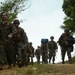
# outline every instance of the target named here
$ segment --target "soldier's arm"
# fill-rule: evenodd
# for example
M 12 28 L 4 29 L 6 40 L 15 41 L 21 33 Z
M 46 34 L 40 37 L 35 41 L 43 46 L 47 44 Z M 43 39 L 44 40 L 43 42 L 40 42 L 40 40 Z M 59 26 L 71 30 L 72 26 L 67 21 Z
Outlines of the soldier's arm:
M 64 33 L 62 33 L 57 42 L 60 46 L 60 44 L 62 39 L 63 39 Z
M 12 24 L 8 25 L 10 26 L 11 32 L 8 36 L 10 38 L 12 38 L 15 33 L 16 35 L 17 31 L 14 25 Z
M 23 42 L 28 43 L 28 38 L 25 31 L 23 30 L 25 29 L 22 29 L 22 33 L 21 34 Z

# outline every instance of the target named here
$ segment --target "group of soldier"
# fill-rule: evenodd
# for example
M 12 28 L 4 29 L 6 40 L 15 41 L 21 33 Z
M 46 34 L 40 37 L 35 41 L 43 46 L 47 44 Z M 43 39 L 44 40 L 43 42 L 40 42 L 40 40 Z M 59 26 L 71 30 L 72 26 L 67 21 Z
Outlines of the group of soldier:
M 57 43 L 60 45 L 61 52 L 62 58 L 62 62 L 64 65 L 65 53 L 67 52 L 68 57 L 69 61 L 69 63 L 72 63 L 71 54 L 72 50 L 73 52 L 73 48 L 74 42 L 75 42 L 73 37 L 69 31 L 68 29 L 65 29 L 64 33 L 59 37 L 58 42 L 56 42 L 54 40 L 54 36 L 52 36 L 50 37 L 50 41 L 47 40 L 49 39 L 42 39 L 41 44 L 41 46 L 37 46 L 37 49 L 34 49 L 33 45 L 32 47 L 32 42 L 29 42 L 28 39 L 27 35 L 23 28 L 20 27 L 19 24 L 20 26 L 20 21 L 17 19 L 16 19 L 11 23 L 9 22 L 8 17 L 9 16 L 6 12 L 2 12 L 0 16 L 1 17 L 0 28 L 0 70 L 4 69 L 3 68 L 3 65 L 8 65 L 8 68 L 11 68 L 12 66 L 16 66 L 16 64 L 20 67 L 25 66 L 23 65 L 27 66 L 31 63 L 33 65 L 33 58 L 35 55 L 37 59 L 37 63 L 40 64 L 40 56 L 42 56 L 42 65 L 43 63 L 47 64 L 48 62 L 47 58 L 48 60 L 49 58 L 49 63 L 51 63 L 51 58 L 54 65 L 55 61 L 55 58 L 58 47 Z M 31 62 L 30 61 L 31 58 Z
M 42 57 L 42 64 L 44 64 L 51 63 L 51 59 L 54 65 L 55 63 L 55 58 L 58 47 L 56 42 L 54 40 L 54 36 L 52 36 L 51 35 L 50 40 L 49 42 L 48 39 L 42 39 L 41 44 L 41 46 L 38 46 L 38 47 L 35 52 L 35 56 L 36 54 L 38 65 L 40 62 L 40 54 Z M 49 58 L 49 63 L 48 61 Z
M 20 27 L 19 24 L 20 26 L 20 21 L 17 19 L 13 20 L 13 22 L 11 23 L 9 22 L 8 17 L 9 16 L 6 12 L 2 12 L 0 16 L 1 17 L 0 28 L 0 70 L 2 70 L 4 65 L 7 65 L 9 69 L 10 68 L 13 66 L 16 66 L 16 64 L 20 67 L 25 66 L 23 65 L 27 66 L 28 66 L 28 65 L 30 61 L 30 57 L 31 57 L 31 61 L 32 63 L 30 64 L 33 64 L 34 49 L 32 45 L 32 42 L 29 42 L 28 39 L 27 35 L 23 28 Z
M 66 63 L 64 62 L 66 53 L 67 53 L 69 64 L 72 64 L 72 59 L 71 52 L 73 52 L 74 48 L 75 39 L 72 35 L 69 29 L 67 27 L 62 34 L 60 36 L 57 42 L 54 41 L 54 36 L 52 36 L 50 37 L 50 41 L 47 40 L 49 39 L 42 39 L 41 46 L 39 47 L 38 45 L 38 49 L 37 47 L 36 52 L 37 62 L 40 63 L 40 53 L 42 57 L 42 63 L 47 63 L 45 64 L 50 63 L 51 63 L 51 58 L 54 65 L 55 61 L 56 52 L 58 51 L 58 44 L 60 47 L 62 60 L 62 64 Z M 49 62 L 48 60 L 49 58 Z

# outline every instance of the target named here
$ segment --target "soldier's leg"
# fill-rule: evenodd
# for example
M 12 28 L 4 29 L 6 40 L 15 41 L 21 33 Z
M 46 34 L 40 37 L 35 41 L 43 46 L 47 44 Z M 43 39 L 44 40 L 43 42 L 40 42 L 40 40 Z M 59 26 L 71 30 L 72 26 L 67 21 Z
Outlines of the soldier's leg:
M 38 64 L 38 55 L 36 55 L 37 62 Z
M 13 62 L 13 53 L 12 48 L 12 44 L 8 45 L 10 44 L 6 44 L 4 48 L 5 48 L 6 55 L 8 64 L 8 68 L 11 68 L 11 66 Z
M 33 56 L 31 56 L 31 63 L 33 66 Z
M 48 59 L 47 51 L 45 54 L 45 61 L 46 65 L 48 63 L 47 59 Z
M 23 61 L 22 60 L 23 66 L 26 64 L 26 54 L 25 50 L 21 51 L 23 52 L 22 55 L 22 59 Z
M 64 62 L 66 50 L 65 48 L 62 48 L 62 53 L 61 51 L 62 59 L 62 64 L 64 64 Z
M 36 55 L 38 65 L 40 62 L 40 55 Z
M 71 48 L 72 49 L 70 46 L 67 50 L 68 60 L 69 58 L 69 63 L 72 64 L 71 52 Z
M 39 57 L 37 55 L 37 62 L 39 65 Z
M 0 47 L 0 70 L 4 69 L 3 68 L 3 59 L 1 58 L 3 58 L 1 54 L 2 49 Z
M 22 57 L 22 48 L 21 50 L 20 46 L 18 46 L 18 50 L 17 59 L 18 64 L 16 64 L 20 67 L 18 68 L 22 67 L 23 64 L 21 63 L 23 62 Z
M 53 54 L 53 64 L 55 64 L 55 51 Z
M 28 54 L 26 54 L 25 58 L 26 62 L 25 60 L 25 66 L 28 66 L 29 64 L 29 58 Z
M 12 64 L 14 68 L 16 65 L 16 60 L 17 62 L 16 57 L 17 53 L 17 49 L 15 45 L 14 43 L 13 47 L 12 51 L 13 49 L 13 64 Z
M 49 64 L 51 62 L 52 54 L 52 52 L 49 52 Z
M 45 53 L 43 53 L 43 62 L 45 63 L 46 58 L 45 57 Z
M 3 46 L 0 45 L 0 70 L 3 70 L 3 65 L 7 64 L 7 59 L 5 51 Z
M 44 53 L 42 53 L 42 65 L 44 62 Z
M 49 64 L 51 61 L 51 55 L 49 55 Z

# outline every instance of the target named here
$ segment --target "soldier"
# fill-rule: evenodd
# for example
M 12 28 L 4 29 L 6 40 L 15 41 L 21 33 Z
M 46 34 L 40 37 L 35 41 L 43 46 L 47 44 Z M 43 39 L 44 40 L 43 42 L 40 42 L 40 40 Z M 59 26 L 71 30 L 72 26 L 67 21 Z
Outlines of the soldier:
M 31 61 L 32 66 L 33 65 L 33 61 L 34 53 L 34 47 L 32 46 L 32 42 L 30 42 L 30 46 L 31 54 L 30 53 Z
M 42 59 L 42 63 L 48 64 L 47 63 L 49 62 L 47 61 L 48 55 L 48 49 L 47 42 L 48 44 L 48 39 L 42 39 L 41 42 L 41 49 Z
M 17 55 L 17 60 L 19 68 L 20 67 L 22 67 L 23 63 L 23 55 L 25 48 L 25 44 L 27 40 L 28 42 L 28 40 L 23 28 L 19 27 L 20 23 L 19 20 L 15 20 L 14 19 L 13 24 L 16 28 L 17 32 L 16 33 L 13 37 L 14 42 L 16 45 L 16 52 L 15 50 L 16 54 L 14 55 Z
M 25 60 L 24 65 L 27 66 L 29 65 L 30 61 L 30 56 L 31 52 L 30 43 L 28 42 L 25 46 L 24 57 L 25 55 Z
M 72 64 L 71 51 L 72 53 L 73 49 L 74 39 L 69 30 L 70 29 L 66 29 L 65 28 L 64 33 L 63 32 L 59 38 L 58 42 L 60 46 L 61 50 L 62 60 L 63 65 L 64 63 L 64 61 L 66 52 L 67 52 L 68 60 L 69 58 L 69 63 Z
M 7 59 L 6 55 L 3 44 L 2 43 L 0 38 L 0 70 L 3 70 L 3 65 L 7 64 Z
M 6 12 L 2 12 L 1 14 L 1 18 L 0 29 L 1 37 L 0 35 L 1 39 L 1 43 L 2 41 L 1 46 L 2 44 L 5 51 L 7 59 L 8 64 L 8 68 L 11 68 L 11 65 L 13 61 L 13 57 L 12 59 L 13 55 L 13 44 L 12 46 L 13 43 L 12 38 L 16 31 L 15 27 L 9 22 L 8 21 L 8 14 Z M 4 54 L 4 56 L 5 56 L 5 55 Z
M 41 50 L 40 46 L 38 46 L 35 52 L 36 57 L 37 59 L 37 63 L 40 64 L 40 60 Z
M 51 60 L 52 57 L 53 59 L 52 61 L 54 65 L 55 61 L 54 63 L 55 59 L 55 58 L 57 50 L 58 49 L 57 44 L 54 40 L 54 36 L 52 36 L 50 37 L 51 41 L 48 42 L 49 55 L 49 64 Z

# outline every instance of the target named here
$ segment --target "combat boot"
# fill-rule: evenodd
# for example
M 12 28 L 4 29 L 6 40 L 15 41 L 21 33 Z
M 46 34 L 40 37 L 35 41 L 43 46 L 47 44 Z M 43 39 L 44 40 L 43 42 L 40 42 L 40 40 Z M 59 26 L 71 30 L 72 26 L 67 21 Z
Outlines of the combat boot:
M 54 60 L 53 63 L 54 64 L 55 64 Z
M 69 64 L 72 64 L 72 60 L 69 60 Z
M 11 67 L 11 65 L 8 65 L 8 69 L 12 68 Z
M 62 64 L 64 64 L 64 60 L 63 59 Z
M 49 62 L 50 64 L 50 59 Z
M 1 70 L 3 70 L 3 66 L 1 64 L 0 69 Z

